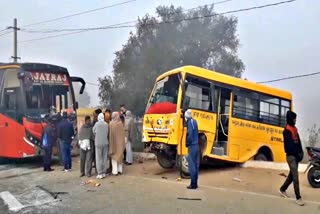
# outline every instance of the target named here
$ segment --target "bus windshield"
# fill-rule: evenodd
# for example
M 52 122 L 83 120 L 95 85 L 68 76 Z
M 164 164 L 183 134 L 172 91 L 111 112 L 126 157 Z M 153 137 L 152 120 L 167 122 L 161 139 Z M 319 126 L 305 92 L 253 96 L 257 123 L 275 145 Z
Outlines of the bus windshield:
M 176 106 L 178 98 L 179 86 L 179 81 L 178 74 L 174 74 L 174 75 L 169 76 L 157 82 L 154 89 L 149 102 L 147 106 L 146 113 L 157 113 L 161 113 L 159 112 L 154 112 L 154 111 L 156 107 L 157 106 L 163 110 L 169 110 L 166 108 L 170 108 L 169 112 L 160 112 L 163 113 L 172 113 L 176 112 Z
M 69 109 L 73 108 L 73 102 L 70 84 L 66 74 L 41 73 L 36 72 L 32 72 L 33 85 L 30 91 L 26 91 L 26 105 L 29 110 L 35 109 L 39 109 L 42 113 L 49 112 L 53 107 L 58 112 L 65 109 Z

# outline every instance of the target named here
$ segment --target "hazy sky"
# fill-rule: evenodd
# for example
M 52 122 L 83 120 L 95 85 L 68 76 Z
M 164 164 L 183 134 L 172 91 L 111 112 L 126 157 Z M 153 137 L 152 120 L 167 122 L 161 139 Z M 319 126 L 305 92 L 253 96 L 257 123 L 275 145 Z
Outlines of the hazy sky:
M 320 0 L 298 0 L 293 3 L 257 10 L 234 14 L 239 20 L 238 31 L 241 44 L 239 54 L 246 67 L 243 77 L 253 81 L 262 81 L 294 75 L 316 72 L 320 71 L 320 30 L 319 26 L 320 14 Z M 111 29 L 95 31 L 32 42 L 19 43 L 19 56 L 22 57 L 22 61 L 51 63 L 67 67 L 72 75 L 82 76 L 88 81 L 97 83 L 97 78 L 110 74 L 115 51 L 119 50 L 126 40 L 131 29 Z M 18 18 L 18 25 L 21 26 L 83 11 L 126 1 L 126 0 L 32 0 L 25 1 L 18 0 L 0 0 L 1 5 L 0 22 L 0 30 L 12 24 L 14 18 Z M 170 5 L 181 6 L 186 9 L 212 3 L 215 1 L 203 0 L 139 0 L 124 5 L 49 23 L 32 26 L 28 28 L 39 29 L 74 28 L 95 27 L 134 20 L 147 14 L 154 14 L 156 7 L 160 5 Z M 320 115 L 317 111 L 320 85 L 320 75 L 274 83 L 272 85 L 292 92 L 294 97 L 294 104 L 300 120 L 299 124 L 303 132 L 314 123 L 319 123 Z M 276 2 L 281 0 L 234 0 L 215 6 L 216 12 L 221 12 Z M 12 44 L 12 34 L 0 37 L 0 62 L 8 62 L 13 51 Z M 19 32 L 19 41 L 43 37 L 49 34 L 34 34 Z M 98 90 L 97 86 L 88 85 L 87 89 L 92 98 L 92 104 L 98 104 L 97 96 Z

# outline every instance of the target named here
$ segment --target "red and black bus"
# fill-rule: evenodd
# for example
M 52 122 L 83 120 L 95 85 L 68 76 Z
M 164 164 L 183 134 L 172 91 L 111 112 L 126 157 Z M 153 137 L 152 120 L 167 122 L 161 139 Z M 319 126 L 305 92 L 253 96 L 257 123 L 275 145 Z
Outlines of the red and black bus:
M 70 77 L 67 68 L 54 65 L 38 63 L 0 63 L 0 157 L 15 158 L 19 158 L 36 156 L 41 154 L 41 139 L 44 125 L 44 118 L 54 111 L 57 112 L 67 111 L 71 118 L 76 118 L 76 111 L 78 104 L 75 99 L 72 82 L 80 82 L 82 85 L 79 93 L 82 94 L 85 87 L 85 81 L 79 77 Z

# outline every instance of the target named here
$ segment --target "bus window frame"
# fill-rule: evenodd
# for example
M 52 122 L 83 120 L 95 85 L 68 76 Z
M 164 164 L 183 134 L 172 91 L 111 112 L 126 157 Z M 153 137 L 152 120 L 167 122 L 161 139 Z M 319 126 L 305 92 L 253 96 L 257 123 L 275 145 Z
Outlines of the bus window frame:
M 289 109 L 290 111 L 292 108 L 292 100 L 289 100 L 285 98 L 279 97 L 261 92 L 229 84 L 213 80 L 208 79 L 195 75 L 186 72 L 184 76 L 184 82 L 186 81 L 187 77 L 188 76 L 189 76 L 193 78 L 197 78 L 209 82 L 212 88 L 211 94 L 211 98 L 213 103 L 213 106 L 212 111 L 205 110 L 197 108 L 189 108 L 192 109 L 210 113 L 217 113 L 218 106 L 217 106 L 215 93 L 216 87 L 221 87 L 232 90 L 231 91 L 232 100 L 231 98 L 230 100 L 230 108 L 232 105 L 232 107 L 229 112 L 229 116 L 233 118 L 255 122 L 278 127 L 283 127 L 282 121 L 284 116 L 281 115 L 281 108 L 284 107 Z M 258 120 L 254 120 L 246 119 L 234 116 L 234 96 L 237 95 L 235 92 L 240 90 L 258 94 L 259 97 L 258 100 Z M 279 99 L 279 114 L 275 116 L 277 116 L 279 120 L 277 125 L 271 123 L 267 123 L 260 120 L 260 103 L 263 99 L 260 99 L 261 96 L 267 96 L 265 97 L 275 98 Z M 186 91 L 185 90 L 183 95 L 182 93 L 180 109 L 185 110 L 187 109 L 183 109 L 185 95 Z M 289 107 L 285 106 L 282 106 L 282 101 L 286 101 L 289 102 Z M 278 104 L 274 104 L 276 103 L 263 101 L 269 104 L 276 105 Z M 270 110 L 269 112 L 269 118 L 270 116 Z
M 232 101 L 233 103 L 232 112 L 231 116 L 238 119 L 265 124 L 279 127 L 283 127 L 282 124 L 282 120 L 285 115 L 283 117 L 281 114 L 281 109 L 282 107 L 289 108 L 290 111 L 292 107 L 292 101 L 284 98 L 279 97 L 264 93 L 247 89 L 240 87 L 235 87 L 238 88 L 242 93 L 245 91 L 249 92 L 250 93 L 257 93 L 259 97 L 258 96 L 257 102 L 258 100 L 258 120 L 245 119 L 245 118 L 234 116 L 234 97 L 233 97 Z M 272 116 L 274 115 L 278 117 L 278 123 L 277 125 L 270 123 L 261 121 L 260 115 L 261 111 L 260 110 L 260 106 L 261 102 L 268 103 L 266 104 L 273 105 L 277 105 L 279 108 L 279 113 L 278 115 L 272 114 L 270 112 L 270 108 L 269 111 L 264 113 L 268 113 L 269 119 L 271 114 Z M 260 98 L 262 97 L 262 96 L 279 99 L 279 104 L 276 104 L 272 102 L 268 102 Z M 289 107 L 285 106 L 282 106 L 282 101 L 286 101 L 289 102 Z M 235 91 L 233 91 L 234 96 L 239 95 L 235 93 Z M 253 98 L 247 97 L 248 98 L 252 99 Z

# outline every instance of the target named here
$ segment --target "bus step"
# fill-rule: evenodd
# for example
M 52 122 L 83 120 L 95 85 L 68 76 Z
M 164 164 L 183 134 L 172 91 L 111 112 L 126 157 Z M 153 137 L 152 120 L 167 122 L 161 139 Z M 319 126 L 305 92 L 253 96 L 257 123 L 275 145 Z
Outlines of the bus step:
M 224 148 L 222 147 L 213 147 L 213 154 L 216 155 L 222 156 L 225 155 Z

